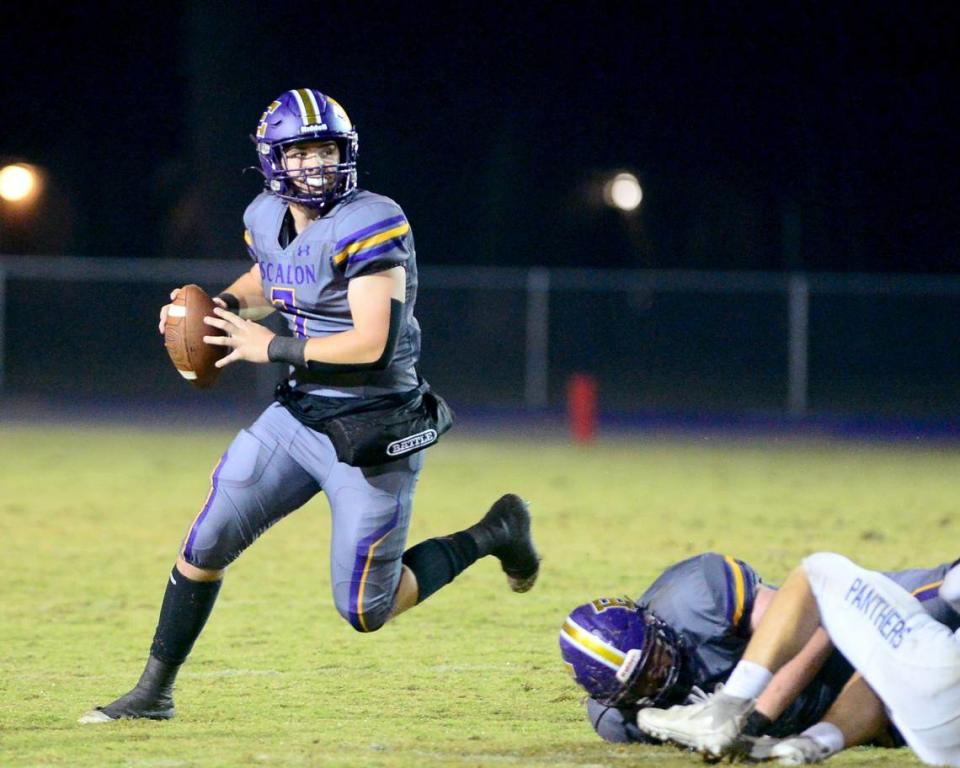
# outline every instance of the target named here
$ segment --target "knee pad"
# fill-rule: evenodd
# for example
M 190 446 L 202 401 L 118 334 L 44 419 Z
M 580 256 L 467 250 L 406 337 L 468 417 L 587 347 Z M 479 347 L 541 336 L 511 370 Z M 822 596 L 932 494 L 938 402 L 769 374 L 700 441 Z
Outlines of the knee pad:
M 356 606 L 347 601 L 337 601 L 337 609 L 341 616 L 358 632 L 367 633 L 376 631 L 382 627 L 387 621 L 393 606 L 393 598 L 378 600 L 374 602 L 364 601 L 363 611 L 358 610 Z
M 219 494 L 198 514 L 183 543 L 182 554 L 185 561 L 196 567 L 209 570 L 219 570 L 224 568 L 237 558 L 251 542 L 251 538 L 246 535 L 238 516 L 236 508 L 229 496 L 229 490 L 221 487 Z
M 184 561 L 197 568 L 210 571 L 217 571 L 225 569 L 233 560 L 237 556 L 229 557 L 215 547 L 208 549 L 201 549 L 193 548 L 188 557 L 185 550 L 181 552 Z
M 340 615 L 357 631 L 363 633 L 373 632 L 379 629 L 387 622 L 393 607 L 395 592 L 378 591 L 370 583 L 345 582 L 335 590 L 335 604 Z

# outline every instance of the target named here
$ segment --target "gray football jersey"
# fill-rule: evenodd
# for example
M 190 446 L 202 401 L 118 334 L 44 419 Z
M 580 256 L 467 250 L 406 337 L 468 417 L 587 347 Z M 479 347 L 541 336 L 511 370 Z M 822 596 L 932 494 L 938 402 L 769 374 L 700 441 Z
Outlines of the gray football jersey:
M 665 570 L 639 598 L 638 604 L 651 610 L 673 628 L 683 640 L 686 655 L 682 679 L 707 691 L 727 678 L 742 654 L 750 637 L 749 622 L 760 577 L 749 565 L 734 558 L 713 553 L 705 553 L 677 563 Z M 681 701 L 689 691 L 677 691 Z
M 310 224 L 284 248 L 279 237 L 289 204 L 266 191 L 253 200 L 244 213 L 245 238 L 251 257 L 258 263 L 265 297 L 284 315 L 293 336 L 301 338 L 322 337 L 353 328 L 346 287 L 352 278 L 402 265 L 406 271 L 406 294 L 395 353 L 385 370 L 327 374 L 306 373 L 303 369 L 292 369 L 292 378 L 301 388 L 324 395 L 368 397 L 409 390 L 417 386 L 416 366 L 420 352 L 420 329 L 414 313 L 417 290 L 417 270 L 412 230 L 401 208 L 391 199 L 361 189 Z

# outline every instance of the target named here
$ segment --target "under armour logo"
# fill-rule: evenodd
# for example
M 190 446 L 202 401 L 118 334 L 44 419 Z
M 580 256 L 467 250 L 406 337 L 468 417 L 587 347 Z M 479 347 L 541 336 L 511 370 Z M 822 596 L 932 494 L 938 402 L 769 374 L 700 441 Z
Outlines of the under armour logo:
M 302 245 L 297 247 L 296 254 L 298 258 L 305 258 L 309 257 L 310 253 L 310 244 Z

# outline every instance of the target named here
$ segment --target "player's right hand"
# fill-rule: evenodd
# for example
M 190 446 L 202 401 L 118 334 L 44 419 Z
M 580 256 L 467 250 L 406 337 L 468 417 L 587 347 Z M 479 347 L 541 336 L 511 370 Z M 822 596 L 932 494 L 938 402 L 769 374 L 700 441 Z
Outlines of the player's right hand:
M 165 326 L 167 317 L 171 304 L 167 304 L 162 307 L 160 313 L 160 318 L 158 328 L 161 335 L 165 334 Z M 182 289 L 178 287 L 173 290 L 170 295 L 170 301 L 173 302 L 179 294 Z

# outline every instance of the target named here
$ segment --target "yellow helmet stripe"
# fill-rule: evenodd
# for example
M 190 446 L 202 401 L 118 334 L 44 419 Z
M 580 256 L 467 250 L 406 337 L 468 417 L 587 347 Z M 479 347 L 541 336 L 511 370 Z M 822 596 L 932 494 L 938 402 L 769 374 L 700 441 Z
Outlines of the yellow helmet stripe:
M 294 98 L 297 104 L 301 119 L 304 124 L 307 124 L 307 109 L 301 91 L 305 89 L 300 89 L 298 90 L 292 90 L 289 92 Z
M 620 651 L 584 629 L 568 618 L 561 628 L 561 636 L 566 638 L 568 642 L 577 646 L 587 654 L 615 670 L 620 669 L 626 657 Z
M 309 89 L 297 89 L 294 93 L 296 94 L 303 118 L 304 125 L 310 125 L 320 123 L 320 109 L 313 92 Z

